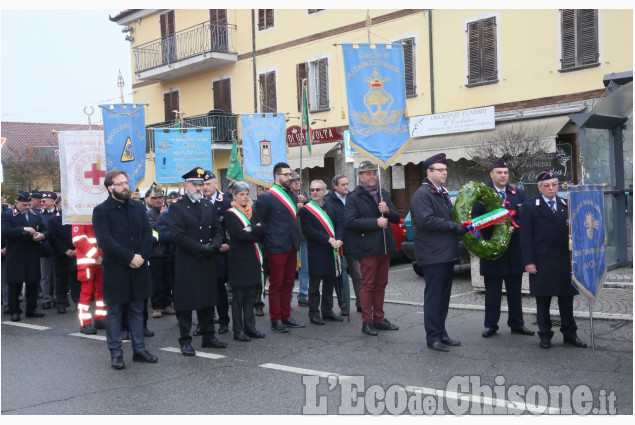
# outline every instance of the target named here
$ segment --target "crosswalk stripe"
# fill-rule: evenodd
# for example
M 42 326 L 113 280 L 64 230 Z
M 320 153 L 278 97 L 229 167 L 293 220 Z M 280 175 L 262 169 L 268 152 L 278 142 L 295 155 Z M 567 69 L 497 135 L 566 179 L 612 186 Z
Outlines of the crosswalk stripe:
M 5 321 L 3 321 L 2 324 L 10 325 L 14 326 L 27 328 L 35 330 L 47 330 L 52 328 L 48 327 L 19 322 Z
M 299 368 L 288 366 L 270 363 L 265 363 L 258 366 L 261 367 L 271 369 L 284 371 L 294 373 L 305 375 L 311 375 L 326 378 L 333 376 L 339 377 L 339 379 L 347 379 L 351 376 L 342 375 L 337 373 L 332 372 L 320 371 L 302 368 Z
M 206 358 L 215 359 L 225 358 L 227 356 L 215 354 L 198 351 L 196 351 L 196 357 L 202 357 Z M 165 348 L 160 348 L 160 350 L 177 353 L 181 354 L 181 350 L 179 348 L 173 347 L 163 347 Z
M 88 335 L 80 333 L 73 333 L 68 335 L 72 336 L 81 337 L 83 338 L 103 341 L 107 341 L 107 340 L 106 336 L 96 335 Z M 130 342 L 130 340 L 123 340 L 122 342 L 127 343 L 125 342 Z

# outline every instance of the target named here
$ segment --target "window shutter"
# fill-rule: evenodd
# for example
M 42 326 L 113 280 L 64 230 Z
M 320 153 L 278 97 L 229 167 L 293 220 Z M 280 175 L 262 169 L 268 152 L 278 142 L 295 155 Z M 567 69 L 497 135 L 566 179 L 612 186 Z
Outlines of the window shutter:
M 266 9 L 266 27 L 269 28 L 274 26 L 274 10 L 272 9 Z
M 274 113 L 277 111 L 276 90 L 275 72 L 271 72 L 267 74 L 267 88 L 266 92 L 267 96 L 268 112 Z
M 259 96 L 260 112 L 263 113 L 267 112 L 265 106 L 266 93 L 265 74 L 261 74 L 260 76 L 259 74 L 259 85 L 258 90 Z
M 298 112 L 301 112 L 302 108 L 302 80 L 307 78 L 307 87 L 308 89 L 307 68 L 307 63 L 301 63 L 296 65 L 297 85 L 297 100 Z
M 258 12 L 258 26 L 259 30 L 263 30 L 265 27 L 265 16 L 266 10 L 264 9 L 259 9 Z
M 575 11 L 572 9 L 563 9 L 561 12 L 561 36 L 562 52 L 561 65 L 563 69 L 565 68 L 574 67 L 576 64 L 576 40 L 575 17 Z
M 213 90 L 214 108 L 221 110 L 226 113 L 231 113 L 231 105 L 230 82 L 230 78 L 213 82 Z
M 226 9 L 210 9 L 210 20 L 212 23 L 225 24 L 227 23 L 227 13 Z
M 484 81 L 497 80 L 497 62 L 496 39 L 496 22 L 494 17 L 482 20 L 482 80 Z
M 176 114 L 172 111 L 179 110 L 179 100 L 178 91 L 173 92 L 169 92 L 164 94 L 164 113 L 165 121 L 174 121 L 176 118 Z
M 582 65 L 597 63 L 599 58 L 598 45 L 597 11 L 592 9 L 583 9 L 578 11 L 578 30 L 579 64 Z
M 475 83 L 481 81 L 480 53 L 479 34 L 479 21 L 468 23 L 468 53 L 469 57 L 468 76 L 468 83 Z
M 222 110 L 228 114 L 232 112 L 231 97 L 231 92 L 230 79 L 228 78 L 223 80 L 222 81 L 222 89 L 224 101 Z
M 318 65 L 319 79 L 319 109 L 327 109 L 329 106 L 329 99 L 328 92 L 329 94 L 328 85 L 328 61 L 326 58 L 320 60 Z
M 414 38 L 402 40 L 403 51 L 404 55 L 404 71 L 406 91 L 406 95 L 412 95 L 416 94 L 415 73 L 414 48 Z

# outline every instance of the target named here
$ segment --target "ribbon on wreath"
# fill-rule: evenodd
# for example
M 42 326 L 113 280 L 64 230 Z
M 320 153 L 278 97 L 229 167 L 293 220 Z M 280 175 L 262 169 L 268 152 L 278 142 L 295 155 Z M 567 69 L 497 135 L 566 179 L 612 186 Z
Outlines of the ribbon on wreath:
M 521 227 L 517 224 L 517 220 L 516 217 L 517 211 L 511 208 L 511 204 L 507 199 L 503 204 L 503 206 L 507 209 L 509 214 L 509 218 L 511 222 L 514 227 L 518 228 Z
M 468 219 L 460 224 L 467 229 L 478 239 L 480 239 L 479 231 L 483 229 L 506 220 L 510 216 L 513 211 L 514 215 L 516 211 L 510 210 L 502 207 L 488 213 L 472 219 Z

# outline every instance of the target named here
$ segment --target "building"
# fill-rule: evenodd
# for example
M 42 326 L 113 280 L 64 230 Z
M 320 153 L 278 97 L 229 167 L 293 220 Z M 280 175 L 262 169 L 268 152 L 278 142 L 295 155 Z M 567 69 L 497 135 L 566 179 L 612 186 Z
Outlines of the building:
M 515 177 L 532 194 L 531 174 L 554 165 L 564 180 L 577 183 L 582 176 L 579 153 L 586 155 L 585 171 L 588 180 L 607 184 L 607 211 L 619 225 L 609 230 L 610 264 L 624 265 L 632 263 L 632 241 L 616 244 L 617 234 L 632 229 L 632 95 L 619 118 L 603 125 L 613 125 L 610 138 L 601 131 L 595 137 L 581 138 L 579 129 L 595 120 L 571 119 L 575 114 L 591 114 L 610 95 L 605 85 L 614 80 L 612 91 L 625 93 L 632 84 L 633 10 L 558 9 L 544 10 L 330 10 L 326 9 L 188 10 L 130 9 L 110 19 L 124 27 L 131 47 L 134 102 L 148 103 L 148 127 L 169 126 L 182 113 L 185 125 L 214 126 L 214 170 L 223 183 L 229 156 L 229 146 L 234 134 L 241 139 L 237 113 L 284 112 L 288 120 L 289 164 L 298 170 L 302 154 L 303 181 L 319 178 L 329 182 L 333 174 L 342 173 L 353 179 L 355 166 L 363 159 L 359 156 L 347 163 L 343 139 L 349 124 L 341 43 L 403 43 L 408 114 L 409 120 L 493 107 L 492 129 L 475 131 L 457 130 L 450 125 L 435 135 L 412 136 L 411 143 L 389 170 L 381 175 L 384 186 L 390 188 L 397 208 L 405 215 L 410 199 L 422 180 L 421 160 L 434 153 L 445 150 L 450 160 L 451 176 L 450 189 L 459 189 L 465 181 L 486 179 L 484 171 L 478 169 L 475 157 L 483 146 L 511 132 L 534 135 L 528 139 L 545 141 L 545 153 L 532 159 L 524 174 Z M 312 157 L 300 144 L 300 80 L 308 79 L 311 117 L 318 135 Z M 616 127 L 624 142 L 614 144 Z M 594 130 L 582 130 L 585 135 L 594 135 Z M 600 169 L 621 170 L 602 174 Z M 150 152 L 154 148 L 148 136 Z

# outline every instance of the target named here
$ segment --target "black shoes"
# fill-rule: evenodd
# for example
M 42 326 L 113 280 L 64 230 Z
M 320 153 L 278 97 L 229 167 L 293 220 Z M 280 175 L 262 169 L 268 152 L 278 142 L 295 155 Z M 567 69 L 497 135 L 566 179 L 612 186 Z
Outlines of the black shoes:
M 445 344 L 444 344 L 440 341 L 436 341 L 428 345 L 428 349 L 429 348 L 436 351 L 444 352 L 448 352 L 449 350 Z
M 245 330 L 245 334 L 250 337 L 253 338 L 265 338 L 266 335 L 264 333 L 257 330 L 253 331 L 247 330 Z
M 204 348 L 226 348 L 228 347 L 228 343 L 219 341 L 216 337 L 204 337 L 202 341 L 201 347 Z
M 587 347 L 587 344 L 581 340 L 576 336 L 572 338 L 565 338 L 563 343 L 567 344 L 572 345 L 576 347 L 585 348 Z
M 256 306 L 255 307 L 255 315 L 258 316 L 264 316 L 263 306 L 259 305 L 258 305 Z
M 329 315 L 323 316 L 323 319 L 326 320 L 337 322 L 343 322 L 344 319 L 341 317 L 333 313 L 332 313 Z
M 219 334 L 223 334 L 228 333 L 229 329 L 227 324 L 221 324 L 220 326 L 219 324 L 219 328 L 218 332 Z
M 356 309 L 358 313 L 362 313 L 362 309 L 361 306 L 357 306 Z
M 295 328 L 304 328 L 306 325 L 302 322 L 298 322 L 293 319 L 294 318 L 289 317 L 287 320 L 283 320 L 282 323 L 288 327 Z
M 143 331 L 144 335 L 144 337 L 152 337 L 156 334 L 154 332 L 150 330 L 146 327 L 145 327 Z
M 193 347 L 188 343 L 186 343 L 181 345 L 181 351 L 182 355 L 187 356 L 194 356 L 196 353 Z
M 132 360 L 135 362 L 152 363 L 157 363 L 158 361 L 158 357 L 149 353 L 148 351 L 141 351 L 143 352 L 134 353 L 133 356 Z
M 315 317 L 310 317 L 310 322 L 317 325 L 323 325 L 326 323 L 318 316 L 313 316 Z
M 234 333 L 233 338 L 235 340 L 242 342 L 247 342 L 251 340 L 252 339 L 243 332 L 239 332 L 241 333 Z
M 398 326 L 391 323 L 386 319 L 384 319 L 380 322 L 372 324 L 376 330 L 387 330 L 394 331 L 399 329 L 399 327 Z
M 105 320 L 94 320 L 93 323 L 93 327 L 94 325 L 95 329 L 106 329 L 106 325 Z
M 440 339 L 442 343 L 447 346 L 461 346 L 461 342 L 457 340 L 454 340 L 448 337 L 444 337 Z
M 348 316 L 349 314 L 349 310 L 344 306 L 342 307 L 340 307 L 340 315 L 343 316 Z
M 13 322 L 18 322 L 22 319 L 20 319 L 20 314 L 12 314 L 10 320 Z
M 549 337 L 540 337 L 540 341 L 539 346 L 544 349 L 551 348 L 551 341 Z
M 111 358 L 111 364 L 112 368 L 116 370 L 120 370 L 125 368 L 125 364 L 123 358 L 123 356 L 115 356 Z
M 531 336 L 535 335 L 535 332 L 528 329 L 524 326 L 523 326 L 519 328 L 512 328 L 511 331 L 513 333 L 523 335 Z
M 85 325 L 87 326 L 82 326 L 80 329 L 80 333 L 87 335 L 93 335 L 97 334 L 97 330 L 91 325 Z
M 66 312 L 66 307 L 62 306 L 58 306 L 60 307 L 57 307 L 57 310 L 58 314 L 65 314 Z
M 273 332 L 280 333 L 284 333 L 288 332 L 288 327 L 283 324 L 281 320 L 277 320 L 274 322 L 272 322 L 271 329 Z
M 306 299 L 298 299 L 297 302 L 298 306 L 308 306 L 308 300 Z
M 497 331 L 497 329 L 493 327 L 487 327 L 483 330 L 482 335 L 483 336 L 481 337 L 486 338 L 493 336 Z M 512 331 L 513 333 L 513 330 Z
M 377 336 L 378 334 L 378 332 L 377 331 L 372 323 L 364 323 L 362 327 L 362 332 L 367 335 L 372 336 Z
M 26 313 L 26 317 L 33 317 L 37 318 L 44 317 L 45 315 L 45 314 L 38 311 L 34 309 L 35 310 L 27 311 Z
M 43 303 L 42 304 L 42 309 L 47 310 L 51 308 L 51 303 L 49 302 L 45 302 Z

